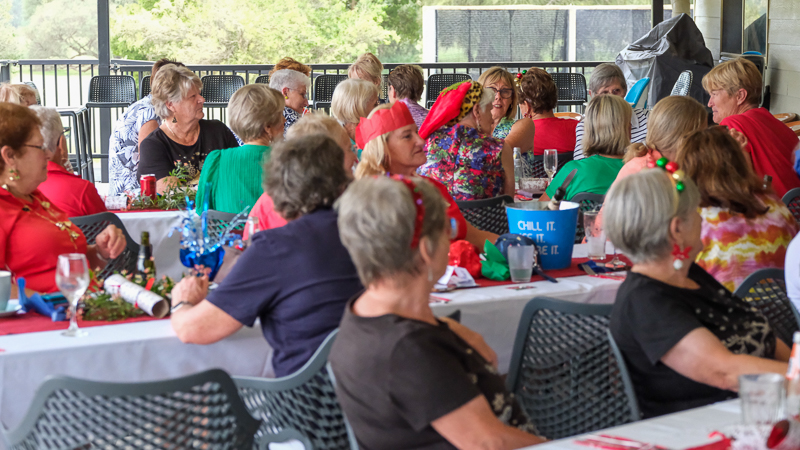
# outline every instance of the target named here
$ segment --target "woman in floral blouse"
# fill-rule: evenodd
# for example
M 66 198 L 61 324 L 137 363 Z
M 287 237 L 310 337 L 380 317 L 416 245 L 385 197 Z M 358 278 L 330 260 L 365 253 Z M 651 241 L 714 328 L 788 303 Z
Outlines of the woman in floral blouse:
M 417 172 L 434 179 L 446 186 L 451 196 L 456 200 L 474 200 L 495 197 L 505 193 L 514 194 L 513 156 L 510 149 L 504 150 L 504 140 L 492 138 L 493 122 L 491 111 L 495 95 L 479 83 L 465 80 L 442 91 L 418 133 L 425 141 L 427 161 Z
M 311 79 L 303 73 L 299 71 L 290 69 L 282 69 L 271 74 L 270 78 L 269 87 L 280 92 L 284 96 L 285 102 L 284 113 L 284 136 L 289 128 L 302 116 L 304 108 L 308 107 L 308 94 L 310 90 L 311 83 Z

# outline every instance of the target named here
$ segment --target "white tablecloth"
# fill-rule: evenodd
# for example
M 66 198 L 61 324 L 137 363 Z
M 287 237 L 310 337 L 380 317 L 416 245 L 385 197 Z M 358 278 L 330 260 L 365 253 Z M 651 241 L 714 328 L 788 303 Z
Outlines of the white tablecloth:
M 709 438 L 709 434 L 714 431 L 726 432 L 724 429 L 740 423 L 741 416 L 739 400 L 732 400 L 703 407 L 633 423 L 596 432 L 591 434 L 605 434 L 627 438 L 672 449 L 683 449 L 707 444 L 718 440 L 720 438 Z M 525 448 L 529 450 L 589 450 L 593 448 L 575 443 L 577 438 L 564 439 L 549 443 Z
M 123 223 L 131 237 L 138 243 L 141 243 L 141 231 L 148 231 L 150 236 L 150 242 L 153 247 L 153 254 L 158 276 L 165 275 L 179 281 L 182 273 L 187 270 L 181 263 L 179 258 L 180 242 L 180 234 L 176 232 L 171 237 L 167 237 L 172 229 L 181 224 L 181 211 L 158 211 L 156 212 L 120 212 L 116 213 Z

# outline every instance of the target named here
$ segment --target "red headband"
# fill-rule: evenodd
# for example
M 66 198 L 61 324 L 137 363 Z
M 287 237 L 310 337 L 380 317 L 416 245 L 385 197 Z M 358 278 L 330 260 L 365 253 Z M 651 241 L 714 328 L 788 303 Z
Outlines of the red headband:
M 391 108 L 379 110 L 374 113 L 371 118 L 361 118 L 359 124 L 356 129 L 355 136 L 357 147 L 363 150 L 366 144 L 373 139 L 379 136 L 390 132 L 411 124 L 415 123 L 406 105 L 398 100 Z
M 410 191 L 416 210 L 416 215 L 414 223 L 414 231 L 411 243 L 411 249 L 418 247 L 423 224 L 425 209 L 423 203 L 421 192 L 415 183 L 410 178 L 399 175 L 391 175 L 390 178 L 402 182 Z

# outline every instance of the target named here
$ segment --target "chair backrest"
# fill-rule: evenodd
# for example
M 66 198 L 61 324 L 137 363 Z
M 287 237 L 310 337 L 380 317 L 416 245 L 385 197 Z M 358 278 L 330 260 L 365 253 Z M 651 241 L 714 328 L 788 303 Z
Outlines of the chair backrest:
M 31 88 L 35 91 L 35 96 L 37 104 L 37 105 L 41 105 L 41 99 L 39 91 L 35 83 L 31 81 L 25 81 L 23 83 Z
M 139 95 L 140 100 L 150 94 L 151 88 L 151 76 L 149 75 L 143 77 L 140 82 Z
M 550 73 L 555 83 L 558 90 L 558 106 L 578 105 L 582 105 L 588 101 L 586 80 L 583 74 L 577 73 Z
M 269 84 L 270 76 L 268 75 L 261 75 L 257 77 L 254 82 L 256 84 Z
M 449 74 L 436 74 L 430 75 L 427 81 L 426 104 L 426 108 L 430 109 L 441 91 L 455 83 L 472 80 L 472 78 L 469 74 L 461 73 L 451 73 Z
M 487 199 L 467 201 L 455 201 L 468 223 L 480 230 L 490 232 L 501 235 L 509 232 L 509 227 L 505 205 L 515 202 L 512 196 L 505 195 Z
M 800 222 L 800 188 L 793 188 L 786 193 L 782 198 L 782 200 L 792 214 L 796 221 Z
M 109 212 L 103 212 L 98 214 L 69 218 L 73 223 L 80 228 L 87 240 L 87 244 L 91 245 L 96 242 L 96 237 L 105 229 L 112 224 L 121 229 L 126 240 L 126 248 L 117 258 L 109 261 L 106 266 L 97 276 L 98 279 L 104 279 L 116 272 L 126 271 L 132 274 L 136 269 L 136 264 L 140 245 L 132 239 L 124 225 L 120 219 L 116 214 Z
M 245 84 L 243 77 L 236 75 L 205 75 L 201 80 L 203 87 L 201 91 L 201 95 L 205 100 L 205 107 L 226 107 L 231 97 L 238 89 L 242 88 Z
M 347 423 L 335 393 L 332 374 L 327 364 L 328 355 L 335 339 L 336 329 L 326 339 L 307 363 L 295 373 L 287 377 L 272 379 L 245 377 L 234 377 L 240 395 L 251 414 L 262 420 L 256 440 L 267 439 L 287 428 L 298 431 L 310 441 L 313 448 L 318 450 L 333 449 L 357 449 L 356 441 Z
M 230 377 L 219 368 L 176 379 L 142 383 L 112 383 L 81 380 L 64 376 L 49 377 L 38 389 L 32 403 L 20 425 L 6 434 L 9 450 L 36 449 L 132 448 L 184 448 L 239 449 L 250 448 L 259 422 L 248 413 Z
M 314 93 L 313 91 L 314 105 L 314 109 L 325 109 L 330 108 L 333 93 L 337 85 L 348 78 L 348 76 L 343 74 L 324 74 L 317 76 L 314 80 Z
M 631 88 L 626 95 L 625 99 L 632 107 L 637 108 L 650 81 L 650 77 L 644 77 L 636 82 Z
M 389 86 L 388 75 L 384 75 L 382 76 L 381 97 L 379 97 L 388 101 L 388 92 Z
M 579 214 L 576 232 L 575 242 L 578 243 L 582 242 L 585 235 L 585 230 L 583 226 L 583 212 L 588 211 L 598 211 L 602 206 L 604 202 L 604 195 L 585 192 L 581 192 L 573 196 L 569 201 L 574 202 L 579 204 Z
M 525 158 L 525 162 L 529 167 L 530 172 L 525 174 L 531 178 L 546 178 L 547 176 L 543 163 L 544 155 L 537 155 L 531 156 L 526 152 L 523 157 Z M 573 160 L 575 154 L 571 152 L 558 153 L 557 158 L 557 168 L 556 173 L 568 162 Z
M 689 70 L 684 70 L 679 76 L 672 90 L 670 95 L 673 96 L 677 95 L 680 96 L 685 96 L 689 95 L 691 87 L 693 80 L 693 73 Z
M 133 103 L 137 100 L 136 87 L 135 79 L 131 76 L 127 75 L 98 75 L 91 78 L 89 88 L 88 100 L 86 104 L 86 108 L 102 108 L 125 107 Z
M 583 304 L 544 297 L 535 297 L 525 306 L 518 328 L 506 385 L 516 397 L 531 419 L 539 434 L 550 439 L 558 439 L 639 420 L 640 416 L 633 389 L 619 354 L 614 352 L 607 333 L 612 305 Z
M 760 269 L 747 277 L 735 291 L 736 295 L 755 307 L 766 317 L 777 337 L 784 341 L 788 346 L 792 346 L 794 332 L 800 330 L 800 316 L 787 295 L 783 269 Z
M 208 235 L 218 235 L 226 229 L 236 216 L 237 214 L 214 210 L 209 210 L 207 215 Z M 233 230 L 238 230 L 243 231 L 246 224 L 242 223 L 234 227 Z

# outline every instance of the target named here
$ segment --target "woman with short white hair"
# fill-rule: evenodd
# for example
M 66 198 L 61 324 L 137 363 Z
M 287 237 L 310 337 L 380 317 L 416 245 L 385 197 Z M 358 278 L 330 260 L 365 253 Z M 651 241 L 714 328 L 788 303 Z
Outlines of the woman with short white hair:
M 429 295 L 436 281 L 446 271 L 450 239 L 454 236 L 446 210 L 447 204 L 435 186 L 422 178 L 395 175 L 363 178 L 353 183 L 338 201 L 338 230 L 366 290 L 348 302 L 329 359 L 336 378 L 337 396 L 362 449 L 469 448 L 513 449 L 544 442 L 532 432 L 535 428 L 497 371 L 497 357 L 480 335 L 452 320 L 436 318 L 430 308 Z M 409 113 L 408 122 L 415 127 Z
M 95 186 L 90 182 L 74 174 L 67 167 L 69 162 L 68 157 L 67 143 L 60 114 L 55 108 L 34 105 L 29 108 L 34 110 L 42 123 L 40 129 L 43 140 L 43 148 L 48 156 L 47 169 L 47 180 L 38 186 L 39 191 L 46 196 L 51 203 L 66 213 L 68 217 L 76 217 L 94 214 L 106 211 L 105 203 L 100 197 Z
M 424 148 L 427 154 L 427 162 L 419 169 L 419 173 L 434 179 L 446 186 L 450 195 L 457 201 L 490 198 L 505 194 L 514 195 L 514 173 L 512 149 L 506 147 L 503 139 L 493 138 L 494 121 L 492 114 L 495 93 L 476 81 L 465 81 L 451 86 L 440 93 L 429 114 L 419 131 L 419 136 L 426 141 Z
M 302 116 L 304 108 L 308 106 L 308 94 L 311 84 L 310 78 L 301 72 L 290 69 L 282 69 L 271 74 L 270 78 L 269 87 L 279 92 L 283 95 L 285 103 L 283 111 L 283 115 L 285 120 L 284 133 Z
M 214 150 L 236 147 L 238 144 L 234 135 L 223 122 L 216 120 L 204 120 L 203 105 L 205 101 L 201 95 L 202 83 L 198 76 L 185 67 L 168 64 L 161 68 L 152 83 L 152 101 L 155 112 L 161 120 L 161 125 L 140 143 L 140 159 L 137 176 L 151 174 L 155 175 L 157 192 L 162 194 L 178 182 L 177 178 L 169 174 L 180 166 L 190 179 L 198 179 L 207 155 Z
M 379 93 L 378 89 L 374 84 L 364 80 L 358 79 L 347 79 L 338 84 L 333 94 L 331 104 L 331 113 L 345 129 L 352 142 L 354 148 L 356 148 L 355 137 L 355 130 L 361 118 L 366 118 L 370 113 L 379 103 Z M 357 150 L 360 159 L 360 149 Z
M 618 291 L 611 316 L 610 330 L 623 355 L 645 418 L 671 413 L 736 397 L 739 376 L 743 374 L 771 372 L 785 374 L 790 351 L 787 344 L 776 338 L 766 318 L 750 305 L 733 294 L 693 261 L 703 248 L 701 237 L 700 194 L 696 186 L 675 163 L 664 164 L 662 168 L 645 170 L 622 179 L 609 191 L 604 204 L 604 226 L 609 240 L 635 263 Z
M 282 140 L 284 130 L 283 99 L 279 92 L 262 84 L 251 84 L 237 90 L 230 99 L 228 110 L 231 126 L 236 134 L 245 142 L 243 146 L 222 150 L 215 150 L 208 155 L 202 170 L 195 201 L 198 214 L 203 211 L 205 198 L 209 199 L 207 208 L 230 213 L 238 213 L 245 209 L 252 208 L 262 193 L 262 163 L 269 160 L 272 145 L 276 142 Z

